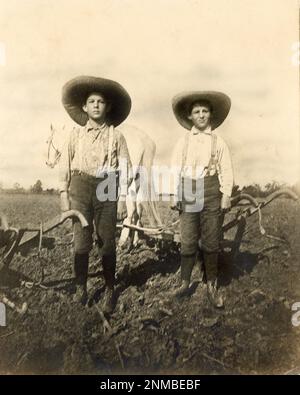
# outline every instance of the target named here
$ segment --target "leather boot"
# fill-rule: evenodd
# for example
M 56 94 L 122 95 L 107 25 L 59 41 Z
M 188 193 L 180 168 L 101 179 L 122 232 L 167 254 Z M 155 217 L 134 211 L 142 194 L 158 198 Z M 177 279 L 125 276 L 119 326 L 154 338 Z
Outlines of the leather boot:
M 204 258 L 204 263 L 207 281 L 207 295 L 210 302 L 215 308 L 221 308 L 224 306 L 224 302 L 217 285 L 218 267 L 218 253 L 214 252 L 210 253 L 204 252 L 203 256 Z
M 173 292 L 173 296 L 176 297 L 180 297 L 184 296 L 188 293 L 191 275 L 193 267 L 195 263 L 195 255 L 187 256 L 182 255 L 181 258 L 181 285 Z
M 113 313 L 115 306 L 115 296 L 114 289 L 115 281 L 116 259 L 115 253 L 114 255 L 103 256 L 102 260 L 103 272 L 106 287 L 104 295 L 102 308 L 104 313 L 109 314 Z
M 114 310 L 115 306 L 115 298 L 114 287 L 106 287 L 103 299 L 103 303 L 102 310 L 103 308 L 103 313 L 107 314 L 111 314 Z
M 213 282 L 209 281 L 207 283 L 207 295 L 210 302 L 215 308 L 220 308 L 224 307 L 224 301 L 222 296 L 217 286 L 217 281 Z
M 87 302 L 88 297 L 87 292 L 87 281 L 88 269 L 89 257 L 88 253 L 80 254 L 76 253 L 74 259 L 74 265 L 75 281 L 76 291 L 74 297 L 74 301 L 83 305 L 85 305 Z
M 204 266 L 207 282 L 209 281 L 213 282 L 217 279 L 218 273 L 218 252 L 205 252 L 204 250 L 203 255 L 203 260 Z
M 196 260 L 197 265 L 198 263 L 200 278 L 199 276 L 200 284 L 201 284 L 205 281 L 206 277 L 205 275 L 204 258 L 203 252 L 200 248 L 197 253 Z
M 74 302 L 82 304 L 83 306 L 86 305 L 88 298 L 87 289 L 86 285 L 78 284 L 76 286 L 76 291 L 73 299 L 74 301 Z

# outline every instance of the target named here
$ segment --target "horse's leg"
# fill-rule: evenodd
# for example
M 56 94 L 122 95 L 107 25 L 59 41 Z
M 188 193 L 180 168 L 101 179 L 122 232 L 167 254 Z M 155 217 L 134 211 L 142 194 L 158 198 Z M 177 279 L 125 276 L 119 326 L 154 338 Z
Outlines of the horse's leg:
M 137 217 L 136 225 L 141 227 L 143 226 L 141 218 L 142 218 L 142 215 L 143 207 L 140 200 L 139 199 L 139 194 L 140 196 L 139 192 L 137 196 L 136 207 L 136 219 Z M 134 232 L 133 245 L 133 246 L 137 246 L 139 242 L 140 239 L 139 238 L 138 232 Z
M 137 209 L 136 203 L 136 199 L 135 182 L 133 181 L 129 189 L 128 194 L 126 197 L 127 216 L 124 220 L 122 224 L 129 225 L 135 222 Z M 123 227 L 120 237 L 119 242 L 119 246 L 120 246 L 124 248 L 128 246 L 128 248 L 130 248 L 132 243 L 131 237 L 132 233 L 130 229 L 126 227 Z

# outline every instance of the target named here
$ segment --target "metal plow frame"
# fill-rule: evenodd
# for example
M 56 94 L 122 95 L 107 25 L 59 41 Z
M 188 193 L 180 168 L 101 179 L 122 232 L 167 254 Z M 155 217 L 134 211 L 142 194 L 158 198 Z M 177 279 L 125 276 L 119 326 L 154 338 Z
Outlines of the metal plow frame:
M 80 212 L 76 210 L 69 210 L 57 216 L 51 220 L 45 223 L 41 223 L 39 228 L 22 228 L 18 229 L 9 227 L 7 219 L 5 215 L 0 215 L 1 222 L 1 226 L 8 240 L 0 257 L 0 269 L 4 266 L 8 266 L 16 253 L 26 246 L 30 246 L 39 241 L 39 248 L 41 248 L 43 239 L 43 235 L 49 232 L 57 227 L 61 225 L 68 219 L 78 219 L 83 227 L 87 227 L 88 223 L 84 216 Z
M 231 198 L 231 209 L 240 205 L 234 219 L 226 223 L 222 227 L 222 231 L 223 235 L 229 230 L 236 226 L 237 230 L 233 240 L 232 241 L 222 238 L 221 245 L 222 248 L 230 247 L 233 254 L 237 253 L 241 244 L 246 225 L 247 218 L 258 212 L 261 219 L 261 210 L 274 200 L 282 196 L 298 201 L 300 199 L 295 192 L 287 188 L 283 188 L 270 194 L 265 200 L 258 202 L 254 197 L 249 194 L 241 193 L 238 195 Z M 141 238 L 150 239 L 154 239 L 160 242 L 172 242 L 176 244 L 180 244 L 180 234 L 173 229 L 178 220 L 169 227 L 150 228 L 146 228 L 128 224 L 119 225 L 118 227 L 122 228 L 123 226 L 137 232 Z M 242 201 L 247 202 L 246 206 L 240 204 Z M 261 233 L 263 233 L 262 229 L 261 223 L 260 225 Z

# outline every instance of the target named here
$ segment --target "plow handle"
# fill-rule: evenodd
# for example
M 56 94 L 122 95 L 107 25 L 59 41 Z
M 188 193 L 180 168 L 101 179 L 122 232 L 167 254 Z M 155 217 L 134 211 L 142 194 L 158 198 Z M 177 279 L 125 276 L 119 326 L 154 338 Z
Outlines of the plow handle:
M 267 197 L 267 201 L 266 199 L 265 204 L 267 204 L 271 202 L 273 200 L 280 196 L 285 195 L 290 198 L 296 201 L 299 200 L 299 196 L 289 188 L 283 188 L 276 191 L 274 192 L 268 196 Z
M 60 215 L 59 215 L 43 224 L 42 228 L 43 232 L 43 234 L 45 234 L 49 232 L 64 223 L 67 219 L 76 218 L 80 221 L 82 227 L 87 227 L 88 223 L 84 215 L 77 210 L 69 210 L 65 212 L 64 212 Z M 22 238 L 22 239 L 19 244 L 20 247 L 30 242 L 40 235 L 39 230 L 23 229 L 23 231 L 32 232 L 25 234 Z
M 65 221 L 70 218 L 75 218 L 79 219 L 80 222 L 83 228 L 88 226 L 88 223 L 86 219 L 82 213 L 77 210 L 69 210 L 67 211 L 62 213 L 61 216 L 61 224 Z
M 84 215 L 77 210 L 70 210 L 65 212 L 64 212 L 41 226 L 41 230 L 33 229 L 21 229 L 16 231 L 16 236 L 14 241 L 7 252 L 5 254 L 3 258 L 3 263 L 8 265 L 12 259 L 16 251 L 20 248 L 30 244 L 30 243 L 35 241 L 38 237 L 42 238 L 42 235 L 54 229 L 63 223 L 70 218 L 77 218 L 80 222 L 83 227 L 87 227 L 88 223 Z M 2 226 L 3 216 L 0 216 Z M 0 269 L 1 267 L 1 261 L 0 263 Z
M 223 233 L 227 231 L 239 223 L 241 217 L 245 217 L 245 218 L 249 217 L 254 214 L 277 198 L 281 196 L 285 196 L 294 200 L 295 201 L 299 201 L 299 196 L 289 188 L 283 188 L 276 191 L 267 196 L 267 198 L 263 201 L 259 203 L 253 198 L 251 196 L 252 195 L 247 195 L 246 199 L 252 202 L 254 206 L 255 207 L 250 207 L 244 210 L 239 216 L 239 218 L 235 218 L 235 219 L 222 226 Z M 244 194 L 241 194 L 236 197 L 237 202 L 241 200 L 241 196 Z M 251 197 L 252 199 L 248 198 Z
M 231 198 L 231 205 L 232 207 L 237 205 L 240 201 L 244 200 L 248 200 L 254 207 L 258 207 L 258 203 L 256 199 L 252 196 L 249 194 L 243 193 L 241 193 Z

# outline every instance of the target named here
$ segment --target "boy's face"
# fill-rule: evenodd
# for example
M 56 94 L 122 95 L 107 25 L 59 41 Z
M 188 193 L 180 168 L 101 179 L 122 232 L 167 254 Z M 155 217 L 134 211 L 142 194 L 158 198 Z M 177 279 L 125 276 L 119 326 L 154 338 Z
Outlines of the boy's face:
M 194 126 L 200 130 L 205 130 L 211 123 L 211 111 L 209 105 L 202 104 L 198 103 L 195 103 L 192 108 L 191 111 L 190 115 L 188 117 L 193 123 Z
M 86 103 L 83 107 L 83 110 L 87 113 L 88 117 L 96 122 L 104 122 L 106 118 L 106 115 L 109 110 L 109 107 L 105 99 L 101 94 L 97 93 L 91 93 L 88 97 L 86 101 Z

